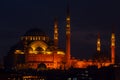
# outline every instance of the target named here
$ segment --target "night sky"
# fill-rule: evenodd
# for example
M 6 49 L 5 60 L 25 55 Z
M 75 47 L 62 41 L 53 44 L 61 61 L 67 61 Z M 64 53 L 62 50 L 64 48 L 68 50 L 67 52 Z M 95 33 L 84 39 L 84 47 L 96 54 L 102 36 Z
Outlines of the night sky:
M 112 26 L 114 26 L 114 30 L 116 34 L 116 52 L 119 57 L 120 55 L 120 7 L 119 2 L 116 1 L 118 0 L 70 0 L 70 5 L 71 25 L 71 55 L 81 59 L 90 57 L 94 54 L 96 53 L 96 42 L 98 31 L 100 34 L 102 46 L 102 51 L 108 53 L 110 52 L 110 39 L 112 28 Z M 67 0 L 1 0 L 0 3 L 0 52 L 1 58 L 5 55 L 6 55 L 10 48 L 12 46 L 17 43 L 20 39 L 20 36 L 24 35 L 26 31 L 32 28 L 39 28 L 46 32 L 52 39 L 53 37 L 53 30 L 54 18 L 56 17 L 58 18 L 59 26 L 59 36 L 60 40 L 59 43 L 60 47 L 64 49 L 65 50 L 65 25 L 66 12 Z

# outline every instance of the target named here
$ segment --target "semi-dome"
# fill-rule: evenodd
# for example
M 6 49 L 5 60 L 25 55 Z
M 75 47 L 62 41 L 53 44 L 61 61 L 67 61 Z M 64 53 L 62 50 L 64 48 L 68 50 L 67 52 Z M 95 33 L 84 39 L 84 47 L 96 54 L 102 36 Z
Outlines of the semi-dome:
M 45 32 L 42 30 L 38 28 L 35 28 L 28 30 L 25 34 L 24 36 L 46 36 Z

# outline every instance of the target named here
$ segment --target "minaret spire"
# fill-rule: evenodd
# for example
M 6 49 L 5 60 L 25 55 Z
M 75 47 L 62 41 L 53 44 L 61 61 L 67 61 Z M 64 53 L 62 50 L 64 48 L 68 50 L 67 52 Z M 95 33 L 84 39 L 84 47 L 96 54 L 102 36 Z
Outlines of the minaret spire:
M 54 45 L 57 50 L 58 47 L 58 23 L 57 18 L 55 18 L 54 23 Z
M 101 44 L 100 37 L 100 33 L 98 33 L 97 44 L 97 53 L 100 53 L 101 49 Z
M 114 31 L 112 31 L 111 38 L 111 63 L 114 64 L 115 64 L 115 35 Z
M 71 67 L 70 66 L 70 60 L 71 54 L 70 51 L 71 53 L 70 46 L 70 39 L 71 35 L 70 26 L 70 11 L 68 3 L 67 6 L 67 10 L 66 23 L 66 60 L 67 68 Z

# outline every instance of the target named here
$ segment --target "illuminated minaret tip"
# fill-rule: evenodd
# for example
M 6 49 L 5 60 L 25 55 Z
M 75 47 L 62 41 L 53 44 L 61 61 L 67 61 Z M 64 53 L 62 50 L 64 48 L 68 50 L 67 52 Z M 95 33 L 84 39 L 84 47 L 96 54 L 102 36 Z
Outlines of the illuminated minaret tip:
M 100 53 L 101 49 L 101 44 L 100 37 L 100 33 L 98 33 L 97 44 L 97 53 Z
M 58 23 L 57 18 L 55 18 L 54 23 L 54 45 L 57 50 L 58 47 Z
M 112 32 L 111 37 L 111 63 L 114 64 L 115 64 L 115 34 L 116 33 Z
M 70 39 L 71 35 L 70 26 L 70 14 L 69 5 L 67 5 L 67 10 L 66 23 L 66 57 L 67 67 L 70 67 L 70 60 L 71 54 L 70 51 L 71 53 L 70 46 Z

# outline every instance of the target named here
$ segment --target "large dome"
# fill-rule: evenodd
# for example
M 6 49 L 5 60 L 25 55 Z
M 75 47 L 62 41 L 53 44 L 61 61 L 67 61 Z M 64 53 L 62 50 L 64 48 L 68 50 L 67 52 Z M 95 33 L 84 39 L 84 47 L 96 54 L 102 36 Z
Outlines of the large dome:
M 32 41 L 41 40 L 47 42 L 51 41 L 50 40 L 49 36 L 46 35 L 45 32 L 44 33 L 41 29 L 35 28 L 29 30 L 25 33 L 26 34 L 22 36 L 21 39 L 22 40 L 27 40 Z
M 30 29 L 30 30 L 26 32 L 24 36 L 46 36 L 45 32 L 38 28 L 32 28 L 34 29 Z

